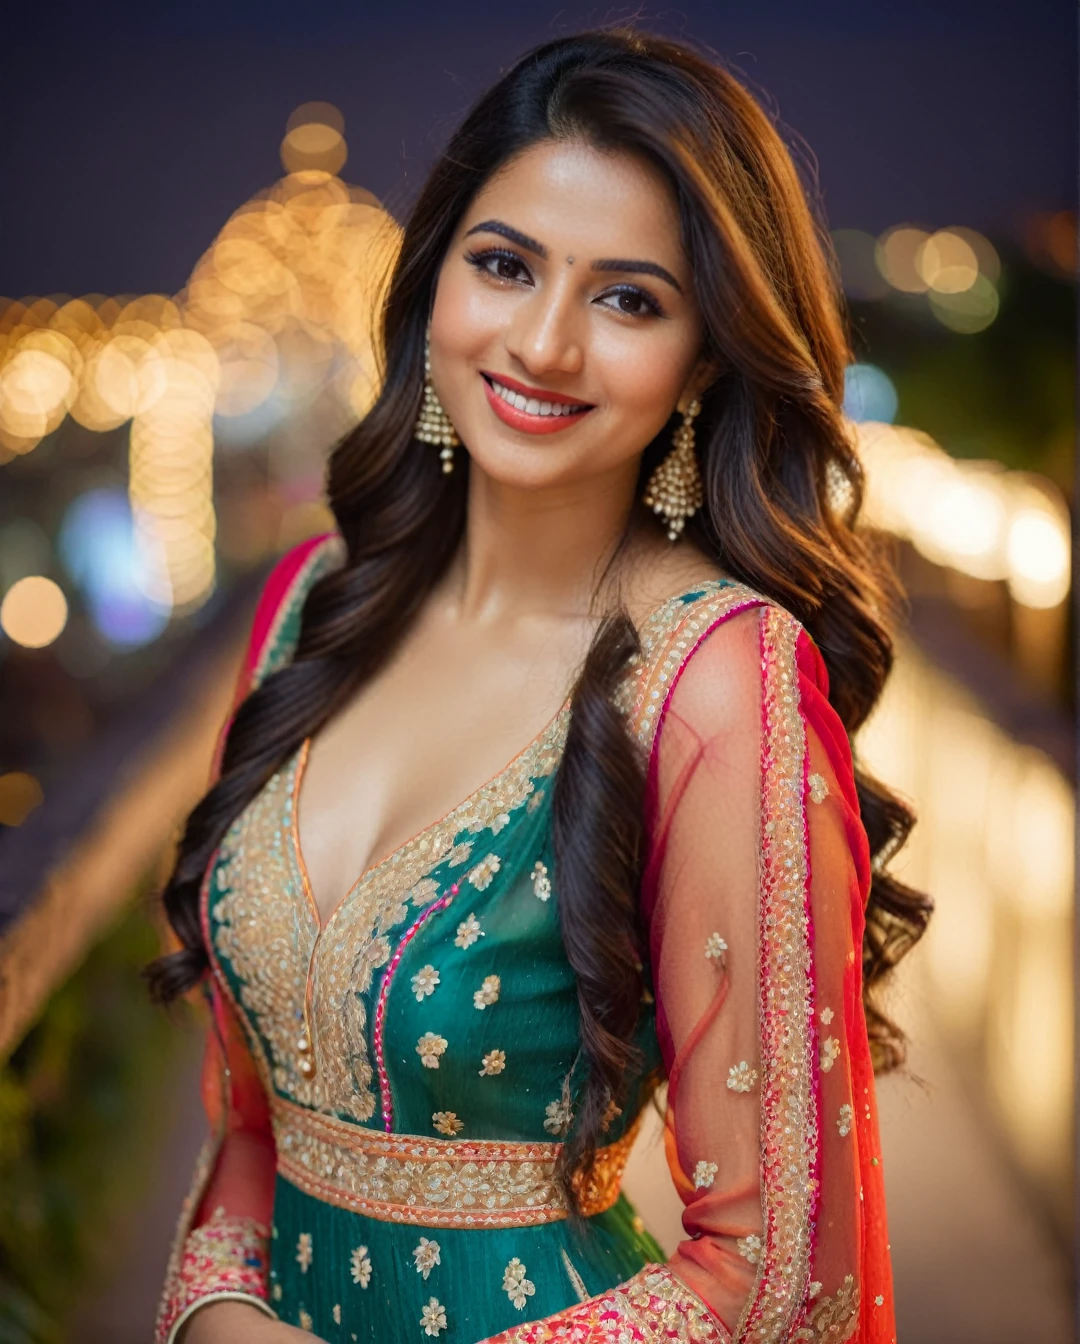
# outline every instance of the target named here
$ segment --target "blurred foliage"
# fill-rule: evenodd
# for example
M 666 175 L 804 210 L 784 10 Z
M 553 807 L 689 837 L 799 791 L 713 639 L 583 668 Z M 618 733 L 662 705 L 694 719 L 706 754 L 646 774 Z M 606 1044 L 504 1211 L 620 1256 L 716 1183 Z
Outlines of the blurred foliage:
M 899 398 L 897 422 L 925 430 L 955 457 L 997 459 L 1009 468 L 1042 472 L 1073 498 L 1075 417 L 1076 286 L 1035 266 L 1022 252 L 995 238 L 1001 258 L 1000 309 L 995 322 L 975 335 L 951 333 L 932 315 L 926 296 L 895 293 L 880 302 L 850 302 L 856 358 L 881 366 L 895 384 Z
M 107 1278 L 123 1245 L 126 1218 L 146 1194 L 165 1114 L 168 1076 L 177 1063 L 185 1038 L 149 1000 L 138 971 L 161 950 L 144 898 L 139 897 L 50 1001 L 43 1014 L 0 1071 L 0 1344 L 58 1344 L 67 1337 L 66 1320 L 87 1291 Z

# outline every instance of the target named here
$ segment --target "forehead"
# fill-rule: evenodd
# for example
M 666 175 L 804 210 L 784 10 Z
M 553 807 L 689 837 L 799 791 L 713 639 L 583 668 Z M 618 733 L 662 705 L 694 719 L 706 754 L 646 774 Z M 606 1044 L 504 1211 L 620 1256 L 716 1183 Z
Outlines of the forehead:
M 464 230 L 485 219 L 497 218 L 526 233 L 557 253 L 565 252 L 583 260 L 598 258 L 647 258 L 674 268 L 682 263 L 683 252 L 679 217 L 673 191 L 661 172 L 642 157 L 623 151 L 601 151 L 581 141 L 544 141 L 511 159 L 479 192 L 461 225 Z

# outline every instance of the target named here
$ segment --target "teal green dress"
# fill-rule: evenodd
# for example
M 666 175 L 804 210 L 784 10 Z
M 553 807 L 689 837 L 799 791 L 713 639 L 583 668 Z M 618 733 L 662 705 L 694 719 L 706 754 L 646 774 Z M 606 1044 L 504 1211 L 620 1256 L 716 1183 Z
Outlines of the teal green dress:
M 552 1172 L 559 1143 L 569 1129 L 581 1076 L 578 992 L 562 941 L 552 847 L 552 794 L 570 716 L 565 704 L 540 734 L 503 770 L 446 815 L 362 875 L 323 926 L 308 883 L 295 820 L 308 743 L 282 766 L 231 827 L 208 874 L 202 910 L 216 993 L 242 1027 L 273 1141 L 274 1173 L 267 1262 L 253 1245 L 202 1246 L 196 1268 L 189 1248 L 186 1287 L 176 1291 L 179 1262 L 175 1254 L 157 1338 L 169 1340 L 194 1305 L 221 1298 L 262 1298 L 255 1282 L 265 1273 L 265 1305 L 281 1319 L 334 1342 L 437 1338 L 444 1344 L 471 1344 L 528 1320 L 543 1318 L 622 1283 L 664 1255 L 619 1189 L 619 1178 L 660 1063 L 651 993 L 644 992 L 639 1023 L 640 1066 L 609 1126 L 592 1190 L 582 1192 L 584 1224 L 569 1219 Z M 304 595 L 334 558 L 332 542 L 313 549 L 283 597 L 251 678 L 256 683 L 292 656 Z M 647 651 L 706 590 L 697 589 L 667 602 L 643 632 Z M 222 1045 L 226 1062 L 225 1145 L 245 1106 L 236 1100 L 245 1062 Z M 190 1231 L 215 1159 L 212 1153 L 193 1194 L 179 1240 Z

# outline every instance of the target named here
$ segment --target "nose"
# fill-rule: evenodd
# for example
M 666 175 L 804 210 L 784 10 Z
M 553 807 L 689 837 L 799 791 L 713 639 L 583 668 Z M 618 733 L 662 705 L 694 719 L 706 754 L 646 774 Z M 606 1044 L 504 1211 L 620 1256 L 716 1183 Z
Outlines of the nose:
M 515 307 L 513 320 L 506 334 L 505 343 L 509 353 L 531 377 L 540 380 L 543 376 L 554 372 L 570 375 L 580 372 L 584 359 L 584 324 L 575 304 L 569 277 L 562 277 L 546 285 L 539 286 Z

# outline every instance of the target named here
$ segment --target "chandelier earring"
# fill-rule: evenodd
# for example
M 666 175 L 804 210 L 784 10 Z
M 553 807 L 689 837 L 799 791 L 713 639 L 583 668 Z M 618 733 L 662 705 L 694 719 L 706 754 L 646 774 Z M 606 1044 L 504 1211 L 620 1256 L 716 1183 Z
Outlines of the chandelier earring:
M 439 447 L 443 474 L 452 472 L 454 467 L 454 447 L 459 446 L 461 442 L 447 413 L 439 399 L 431 379 L 430 350 L 430 332 L 425 333 L 425 342 L 423 399 L 414 433 L 416 440 Z
M 692 399 L 683 413 L 682 422 L 673 435 L 673 449 L 658 465 L 650 477 L 643 498 L 644 504 L 660 517 L 667 529 L 668 540 L 676 541 L 684 528 L 686 521 L 702 506 L 704 499 L 702 482 L 694 451 L 695 436 L 693 422 L 701 410 L 700 400 Z

